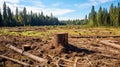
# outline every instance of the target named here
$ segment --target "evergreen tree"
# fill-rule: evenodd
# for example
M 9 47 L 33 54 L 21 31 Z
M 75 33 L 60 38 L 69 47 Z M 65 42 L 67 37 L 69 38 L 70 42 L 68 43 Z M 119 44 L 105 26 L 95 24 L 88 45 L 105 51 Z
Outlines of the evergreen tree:
M 32 27 L 33 23 L 32 25 L 33 21 L 33 12 L 31 10 L 30 15 L 30 24 Z
M 17 24 L 18 21 L 18 7 L 16 7 L 16 11 L 15 18 Z
M 45 25 L 45 21 L 46 23 L 45 18 L 45 17 L 43 13 L 42 11 L 40 17 L 41 17 L 41 21 L 42 25 Z
M 12 15 L 11 10 L 8 6 L 7 8 L 8 10 L 7 11 L 8 19 L 7 26 L 12 26 Z
M 98 11 L 97 18 L 97 20 L 98 26 L 103 24 L 103 17 L 102 12 L 102 8 L 101 5 Z
M 120 3 L 118 3 L 118 21 L 120 27 Z
M 110 16 L 110 25 L 113 26 L 113 19 L 114 21 L 113 17 L 114 13 L 113 15 L 114 12 L 113 7 L 114 9 L 113 4 L 111 4 L 109 12 Z
M 87 24 L 88 23 L 87 14 L 85 17 L 84 24 Z M 78 23 L 79 23 L 79 22 L 78 21 Z
M 27 24 L 27 12 L 25 7 L 24 6 L 23 13 L 23 25 L 26 26 Z
M 97 22 L 96 21 L 96 13 L 93 5 L 92 7 L 90 15 L 90 19 L 89 24 L 91 26 L 98 26 Z
M 4 23 L 3 23 L 5 27 L 7 24 L 7 13 L 6 6 L 6 2 L 4 2 L 3 7 L 3 19 Z
M 119 17 L 119 11 L 117 7 L 115 5 L 114 12 L 114 16 L 113 17 L 114 21 L 113 19 L 113 24 L 115 27 L 119 26 L 118 18 L 119 20 L 118 15 Z
M 107 9 L 104 8 L 103 11 L 103 20 L 102 18 L 103 22 L 103 25 L 106 26 L 108 25 L 108 13 Z
M 20 26 L 23 26 L 24 25 L 23 20 L 23 12 L 20 12 L 19 16 L 18 14 L 18 23 L 19 21 L 18 25 Z
M 3 23 L 2 19 L 1 10 L 0 11 L 0 25 L 1 27 L 3 25 L 2 21 Z

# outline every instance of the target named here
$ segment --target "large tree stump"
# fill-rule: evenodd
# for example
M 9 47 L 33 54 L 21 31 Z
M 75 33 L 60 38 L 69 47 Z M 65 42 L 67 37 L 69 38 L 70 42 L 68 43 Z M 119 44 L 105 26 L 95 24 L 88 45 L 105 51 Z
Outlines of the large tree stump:
M 68 45 L 68 33 L 55 33 L 54 40 L 54 44 L 55 46 L 59 46 L 62 45 L 63 46 Z

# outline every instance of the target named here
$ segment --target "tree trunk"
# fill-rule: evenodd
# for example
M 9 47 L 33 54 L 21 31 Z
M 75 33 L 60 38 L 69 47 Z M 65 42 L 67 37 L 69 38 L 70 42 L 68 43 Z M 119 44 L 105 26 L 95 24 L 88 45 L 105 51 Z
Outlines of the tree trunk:
M 110 43 L 110 41 L 109 40 L 105 40 L 100 42 L 102 43 L 102 44 L 113 47 L 114 48 L 120 49 L 120 45 L 118 44 Z
M 54 40 L 54 45 L 57 46 L 61 46 L 59 45 L 65 46 L 63 45 L 68 45 L 68 33 L 55 33 Z
M 47 60 L 34 55 L 30 53 L 24 51 L 15 47 L 11 45 L 7 45 L 5 46 L 15 51 L 28 57 L 39 62 L 47 62 Z
M 32 65 L 19 61 L 20 60 L 16 60 L 12 58 L 6 57 L 8 56 L 0 55 L 1 58 L 4 58 L 18 63 L 25 66 L 30 67 Z

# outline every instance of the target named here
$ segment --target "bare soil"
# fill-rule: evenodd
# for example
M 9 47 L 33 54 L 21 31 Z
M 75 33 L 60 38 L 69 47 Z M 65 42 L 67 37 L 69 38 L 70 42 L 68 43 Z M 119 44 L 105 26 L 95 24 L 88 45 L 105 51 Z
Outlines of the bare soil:
M 119 44 L 120 46 L 120 40 L 119 36 L 118 38 L 109 37 L 103 38 L 91 37 L 93 38 L 78 38 L 74 35 L 69 35 L 69 43 L 67 47 L 61 46 L 53 46 L 53 42 L 55 41 L 51 40 L 53 39 L 54 36 L 51 36 L 53 38 L 50 40 L 47 40 L 47 38 L 43 38 L 35 36 L 24 36 L 20 34 L 16 35 L 12 35 L 6 34 L 4 35 L 0 35 L 0 55 L 4 55 L 18 60 L 32 65 L 34 67 L 46 67 L 44 66 L 53 67 L 58 67 L 56 66 L 63 67 L 74 67 L 76 58 L 77 60 L 76 67 L 119 67 L 120 65 L 120 50 L 109 46 L 104 45 L 99 42 L 102 40 L 110 40 L 115 41 L 115 44 Z M 22 49 L 22 45 L 28 44 L 31 45 L 31 50 L 27 51 L 28 52 L 32 54 L 43 58 L 48 60 L 48 62 L 44 64 L 40 64 L 40 63 L 27 57 L 16 52 L 4 46 L 8 44 L 12 45 L 20 49 Z M 24 67 L 24 66 L 12 61 L 2 58 L 0 58 L 0 67 Z M 44 29 L 46 28 L 14 28 L 10 29 L 8 28 L 9 31 L 15 31 L 19 32 L 24 30 L 41 31 L 46 31 L 50 28 Z M 98 33 L 102 30 L 100 30 L 90 29 L 92 31 L 97 34 Z M 110 33 L 105 33 L 106 36 L 112 34 Z M 103 35 L 99 35 L 99 33 L 98 36 L 102 36 Z M 83 35 L 86 36 L 90 36 L 88 35 Z M 73 38 L 73 36 L 75 37 L 77 38 Z M 86 29 L 86 30 L 90 30 L 88 29 Z M 81 36 L 80 34 L 79 36 Z M 94 34 L 93 36 L 95 36 Z

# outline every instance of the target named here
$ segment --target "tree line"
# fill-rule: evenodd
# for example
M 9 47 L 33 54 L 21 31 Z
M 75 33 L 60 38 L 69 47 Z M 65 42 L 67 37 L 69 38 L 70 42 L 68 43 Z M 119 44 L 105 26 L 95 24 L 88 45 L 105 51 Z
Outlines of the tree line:
M 84 19 L 80 20 L 79 19 L 73 20 L 68 19 L 70 20 L 65 20 L 61 21 L 61 24 L 66 25 L 86 25 L 87 23 L 87 21 L 86 23 Z
M 59 21 L 58 18 L 54 17 L 52 14 L 52 12 L 50 16 L 44 15 L 43 12 L 39 13 L 40 14 L 36 13 L 31 12 L 33 11 L 27 13 L 27 11 L 25 7 L 24 6 L 23 11 L 19 11 L 17 7 L 16 6 L 16 11 L 14 15 L 13 13 L 9 7 L 9 6 L 7 7 L 5 2 L 4 1 L 3 7 L 3 11 L 2 13 L 0 9 L 0 26 L 34 26 L 49 25 L 85 25 L 98 27 L 99 26 L 113 26 L 117 27 L 120 26 L 120 4 L 119 2 L 117 6 L 114 6 L 112 3 L 109 9 L 108 11 L 106 8 L 103 8 L 100 6 L 98 11 L 95 11 L 95 7 L 93 5 L 91 11 L 88 16 L 88 18 L 86 14 L 85 19 L 79 20 L 80 19 L 73 20 L 69 20 Z
M 88 19 L 85 19 L 88 23 L 89 26 L 97 26 L 95 27 L 100 26 L 112 26 L 116 27 L 120 26 L 120 4 L 119 2 L 117 6 L 113 6 L 115 5 L 111 4 L 109 11 L 105 8 L 102 8 L 101 5 L 98 11 L 99 12 L 96 12 L 94 6 L 92 6 L 91 12 L 89 14 Z
M 77 20 L 71 20 L 61 21 L 63 24 L 68 25 L 86 25 L 94 27 L 103 26 L 112 26 L 116 27 L 120 26 L 120 4 L 119 2 L 117 6 L 114 6 L 112 3 L 109 9 L 108 11 L 106 8 L 103 8 L 100 6 L 98 11 L 95 11 L 95 7 L 93 5 L 91 11 L 88 16 L 87 18 L 87 14 L 84 19 L 80 20 L 79 19 Z
M 16 7 L 16 11 L 14 15 L 13 13 L 9 7 L 9 6 L 6 5 L 6 2 L 4 2 L 3 7 L 3 14 L 0 9 L 0 26 L 34 26 L 49 25 L 56 25 L 60 24 L 58 18 L 54 17 L 51 12 L 51 16 L 47 16 L 46 14 L 46 16 L 42 13 L 44 12 L 38 13 L 40 14 L 36 13 L 31 12 L 33 11 L 27 13 L 27 11 L 25 7 L 24 6 L 23 11 L 19 11 L 18 8 L 19 7 Z

